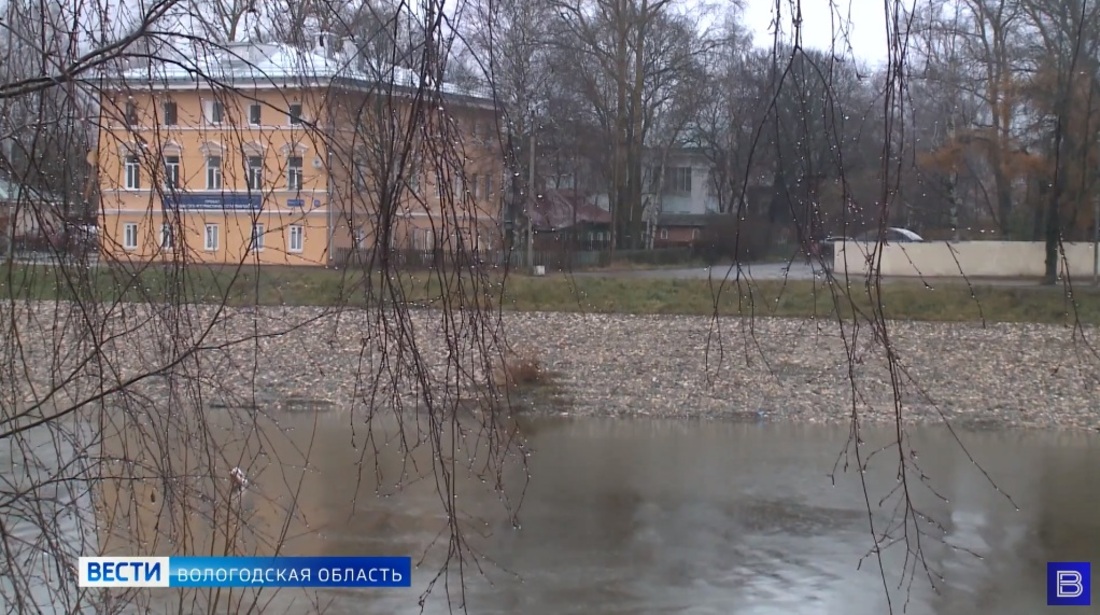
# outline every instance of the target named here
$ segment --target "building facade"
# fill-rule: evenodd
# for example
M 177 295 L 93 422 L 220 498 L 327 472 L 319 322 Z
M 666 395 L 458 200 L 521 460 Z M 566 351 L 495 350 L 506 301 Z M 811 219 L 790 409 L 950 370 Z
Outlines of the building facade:
M 324 51 L 298 49 L 285 45 L 242 43 L 175 62 L 128 71 L 115 81 L 101 100 L 99 147 L 94 155 L 101 186 L 100 235 L 104 256 L 128 260 L 165 260 L 233 264 L 329 265 L 345 259 L 349 252 L 383 249 L 434 250 L 488 250 L 499 243 L 497 226 L 503 171 L 493 101 L 452 87 L 420 88 L 415 75 L 398 68 L 365 70 L 351 58 Z

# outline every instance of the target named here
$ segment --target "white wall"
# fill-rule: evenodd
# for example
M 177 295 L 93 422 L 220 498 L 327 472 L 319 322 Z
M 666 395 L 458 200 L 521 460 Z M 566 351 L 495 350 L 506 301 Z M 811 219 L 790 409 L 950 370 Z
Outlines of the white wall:
M 866 275 L 872 264 L 867 257 L 877 249 L 881 250 L 881 274 L 885 276 L 968 277 L 1041 277 L 1045 272 L 1045 244 L 1041 242 L 1001 241 L 971 241 L 951 242 L 938 241 L 932 242 L 895 243 L 878 246 L 874 243 L 852 242 L 835 245 L 834 270 L 836 274 Z M 1065 243 L 1065 261 L 1060 266 L 1061 273 L 1065 274 L 1067 262 L 1071 278 L 1091 277 L 1094 265 L 1094 246 L 1090 243 Z M 879 259 L 876 253 L 872 260 Z
M 696 157 L 686 157 L 678 156 L 674 153 L 668 158 L 667 167 L 681 167 L 690 166 L 692 170 L 692 189 L 690 194 L 665 194 L 660 197 L 661 211 L 668 214 L 704 214 L 718 211 L 718 198 L 710 194 L 709 179 L 710 167 L 709 163 Z M 592 200 L 594 204 L 605 210 L 609 209 L 609 196 L 605 191 L 594 195 Z M 655 199 L 657 195 L 643 195 Z

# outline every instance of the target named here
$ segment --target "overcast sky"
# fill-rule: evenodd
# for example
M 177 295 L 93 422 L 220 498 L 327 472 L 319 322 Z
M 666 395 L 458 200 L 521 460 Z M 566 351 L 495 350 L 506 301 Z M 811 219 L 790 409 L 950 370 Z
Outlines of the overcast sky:
M 860 61 L 873 65 L 884 63 L 887 56 L 884 4 L 882 0 L 802 0 L 803 24 L 801 34 L 804 47 L 828 50 L 835 44 L 838 55 L 848 56 L 847 49 L 850 44 L 852 54 Z M 775 19 L 776 0 L 745 0 L 745 9 L 743 18 L 747 28 L 752 32 L 756 45 L 770 45 L 772 38 L 771 22 Z M 781 40 L 792 40 L 791 16 L 794 0 L 779 0 L 781 4 Z M 843 37 L 846 29 L 847 40 Z

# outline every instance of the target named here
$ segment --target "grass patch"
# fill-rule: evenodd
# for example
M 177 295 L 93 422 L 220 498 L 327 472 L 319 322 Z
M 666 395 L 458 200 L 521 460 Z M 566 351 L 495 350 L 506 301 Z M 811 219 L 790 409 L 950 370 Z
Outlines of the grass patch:
M 286 267 L 244 268 L 197 266 L 182 268 L 155 266 L 137 269 L 118 266 L 81 269 L 33 265 L 0 267 L 0 300 L 70 300 L 202 303 L 224 302 L 234 305 L 336 306 L 399 303 L 413 307 L 439 306 L 445 297 L 459 307 L 498 305 L 506 310 L 652 314 L 712 315 L 717 307 L 719 315 L 848 318 L 854 310 L 870 315 L 880 299 L 887 318 L 907 320 L 1072 323 L 1076 315 L 1083 324 L 1100 325 L 1100 290 L 1083 283 L 1073 290 L 1072 302 L 1062 287 L 977 285 L 972 289 L 962 282 L 934 282 L 931 289 L 919 281 L 884 281 L 880 296 L 856 280 L 846 291 L 819 281 L 758 281 L 720 284 L 716 281 L 603 276 L 492 276 L 478 281 L 452 271 L 443 279 L 435 272 L 396 273 L 387 287 L 380 276 L 354 271 Z

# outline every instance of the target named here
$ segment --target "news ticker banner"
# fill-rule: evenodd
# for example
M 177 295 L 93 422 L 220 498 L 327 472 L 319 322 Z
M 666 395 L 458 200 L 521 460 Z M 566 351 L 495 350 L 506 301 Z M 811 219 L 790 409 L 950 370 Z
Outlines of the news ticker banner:
M 79 587 L 150 588 L 231 588 L 254 587 L 295 588 L 394 588 L 411 587 L 411 557 L 200 557 L 185 556 L 179 557 L 79 557 L 78 583 Z

